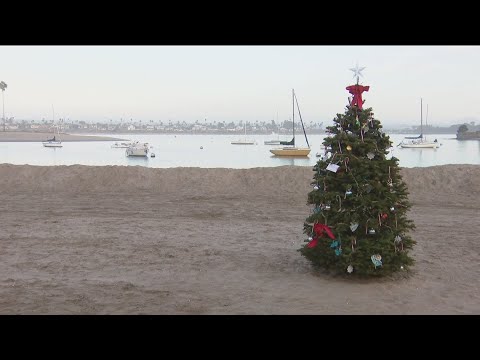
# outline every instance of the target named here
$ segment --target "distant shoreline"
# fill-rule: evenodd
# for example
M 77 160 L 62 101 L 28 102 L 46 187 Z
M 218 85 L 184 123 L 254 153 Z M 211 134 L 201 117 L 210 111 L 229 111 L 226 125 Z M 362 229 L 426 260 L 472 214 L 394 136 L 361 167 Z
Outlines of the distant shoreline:
M 8 132 L 0 132 L 0 142 L 42 142 L 53 137 L 53 133 L 22 132 L 20 131 L 14 132 L 6 131 Z M 72 142 L 95 141 L 128 141 L 127 139 L 121 138 L 116 138 L 107 136 L 85 135 L 59 134 L 61 135 L 56 138 L 60 138 L 62 142 Z

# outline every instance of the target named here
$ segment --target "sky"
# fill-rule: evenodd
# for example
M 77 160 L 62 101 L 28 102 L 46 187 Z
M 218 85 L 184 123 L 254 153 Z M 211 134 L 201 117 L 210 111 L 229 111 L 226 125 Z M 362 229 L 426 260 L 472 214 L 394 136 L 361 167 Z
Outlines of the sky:
M 359 84 L 370 86 L 370 91 L 363 93 L 364 107 L 372 107 L 376 118 L 387 128 L 420 125 L 420 99 L 423 99 L 423 120 L 434 126 L 443 126 L 480 120 L 477 89 L 479 82 L 480 46 L 0 46 L 0 80 L 8 84 L 3 96 L 5 116 L 21 120 L 35 120 L 61 118 L 90 122 L 118 122 L 122 120 L 201 122 L 275 121 L 279 123 L 292 117 L 292 88 L 295 89 L 303 121 L 330 125 L 337 113 L 343 113 L 350 95 L 345 88 L 357 82 L 350 68 L 365 67 Z

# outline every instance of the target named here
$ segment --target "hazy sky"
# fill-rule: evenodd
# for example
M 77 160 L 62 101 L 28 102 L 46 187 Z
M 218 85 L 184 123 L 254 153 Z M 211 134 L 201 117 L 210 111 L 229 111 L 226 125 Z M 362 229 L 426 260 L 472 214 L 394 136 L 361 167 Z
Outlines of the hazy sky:
M 376 117 L 387 127 L 403 125 L 420 125 L 420 98 L 423 98 L 424 120 L 428 103 L 428 124 L 441 126 L 480 120 L 480 109 L 477 90 L 480 78 L 477 67 L 480 63 L 480 46 L 0 46 L 0 79 L 9 85 L 4 94 L 5 116 L 30 120 L 51 119 L 53 103 L 56 120 L 60 117 L 88 121 L 98 121 L 128 119 L 147 121 L 152 120 L 193 122 L 197 120 L 218 121 L 265 121 L 290 119 L 292 111 L 291 88 L 295 89 L 304 122 L 322 122 L 328 126 L 336 114 L 344 111 L 349 94 L 344 87 L 355 83 L 351 69 L 357 64 L 366 67 L 359 83 L 370 86 L 369 92 L 364 93 L 365 107 L 373 107 Z

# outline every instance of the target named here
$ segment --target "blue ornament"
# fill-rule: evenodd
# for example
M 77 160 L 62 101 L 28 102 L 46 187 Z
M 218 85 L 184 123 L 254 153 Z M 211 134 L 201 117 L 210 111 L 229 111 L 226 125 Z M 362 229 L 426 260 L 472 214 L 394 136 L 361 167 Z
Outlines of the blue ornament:
M 336 250 L 335 248 L 335 253 L 338 257 L 342 252 L 341 248 L 337 248 Z
M 332 242 L 330 246 L 330 248 L 335 248 L 339 245 L 337 240 L 336 240 L 332 241 Z
M 382 266 L 382 262 L 381 259 L 382 259 L 381 255 L 377 254 L 378 255 L 372 255 L 371 258 L 372 261 L 375 266 L 375 268 L 378 266 Z

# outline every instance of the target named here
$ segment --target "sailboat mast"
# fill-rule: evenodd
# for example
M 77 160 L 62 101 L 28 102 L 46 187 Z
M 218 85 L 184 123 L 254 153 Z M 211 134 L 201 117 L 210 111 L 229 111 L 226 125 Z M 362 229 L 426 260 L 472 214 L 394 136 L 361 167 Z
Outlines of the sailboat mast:
M 308 140 L 303 122 L 303 118 L 302 120 L 300 109 L 298 104 L 298 100 L 295 95 L 294 97 L 297 105 L 297 107 L 299 114 L 300 119 L 303 131 L 305 136 L 306 142 L 309 148 L 310 148 Z
M 423 101 L 421 97 L 421 136 L 423 139 L 423 104 L 422 100 Z
M 428 105 L 427 103 L 426 118 L 426 131 L 428 131 Z
M 295 147 L 295 124 L 294 120 L 295 106 L 295 102 L 294 95 L 295 97 L 294 90 L 293 88 L 292 91 L 292 114 L 293 132 L 293 144 Z

